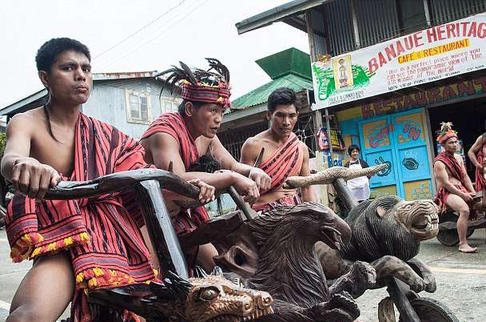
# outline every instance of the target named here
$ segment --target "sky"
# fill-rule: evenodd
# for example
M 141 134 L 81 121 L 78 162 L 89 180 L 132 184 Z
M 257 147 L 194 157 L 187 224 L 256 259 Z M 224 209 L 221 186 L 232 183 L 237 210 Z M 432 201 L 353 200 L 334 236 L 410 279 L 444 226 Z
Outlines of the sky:
M 2 74 L 0 81 L 0 109 L 42 89 L 35 66 L 35 55 L 39 47 L 46 41 L 55 37 L 68 37 L 76 39 L 87 45 L 91 51 L 93 72 L 162 71 L 181 60 L 192 67 L 208 68 L 204 57 L 216 57 L 229 68 L 231 74 L 232 100 L 271 80 L 254 61 L 258 59 L 292 47 L 308 52 L 308 41 L 305 33 L 280 22 L 238 36 L 235 23 L 289 1 L 267 0 L 117 0 L 22 0 L 3 0 L 0 9 L 0 58 Z

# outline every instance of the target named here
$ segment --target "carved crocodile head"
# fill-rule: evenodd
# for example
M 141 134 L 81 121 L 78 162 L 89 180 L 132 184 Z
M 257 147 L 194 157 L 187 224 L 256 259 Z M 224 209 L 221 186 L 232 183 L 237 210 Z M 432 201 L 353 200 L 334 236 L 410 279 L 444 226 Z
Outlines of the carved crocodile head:
M 253 320 L 273 313 L 272 304 L 274 299 L 266 292 L 244 288 L 228 280 L 219 271 L 212 275 L 185 280 L 174 274 L 170 273 L 168 277 L 164 278 L 164 283 L 154 282 L 147 284 L 137 284 L 111 289 L 102 289 L 90 291 L 88 295 L 88 300 L 97 320 L 112 320 L 113 316 L 125 310 L 131 311 L 149 320 L 156 320 L 186 322 L 211 322 L 222 321 L 235 322 Z
M 205 322 L 224 321 L 233 322 L 252 320 L 273 313 L 271 305 L 273 301 L 272 297 L 266 292 L 249 289 L 238 286 L 225 278 L 221 275 L 211 275 L 204 278 L 192 278 L 188 280 L 192 285 L 186 300 L 184 317 L 188 321 Z

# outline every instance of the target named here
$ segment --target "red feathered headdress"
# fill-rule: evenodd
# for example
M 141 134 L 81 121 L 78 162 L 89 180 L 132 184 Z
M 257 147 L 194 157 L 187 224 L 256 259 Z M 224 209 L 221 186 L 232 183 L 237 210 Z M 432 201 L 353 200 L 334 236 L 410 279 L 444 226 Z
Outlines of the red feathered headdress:
M 182 89 L 181 98 L 194 102 L 202 102 L 219 104 L 226 108 L 232 106 L 229 97 L 231 96 L 229 82 L 230 77 L 228 69 L 219 60 L 212 58 L 207 58 L 210 67 L 207 71 L 198 69 L 193 72 L 185 63 L 179 61 L 181 68 L 174 66 L 172 68 L 157 75 L 158 76 L 171 73 L 166 81 L 174 87 L 177 84 L 181 85 Z
M 456 131 L 452 130 L 452 125 L 454 125 L 450 122 L 442 122 L 441 124 L 441 128 L 438 133 L 437 140 L 439 143 L 444 144 L 449 139 L 453 137 L 458 138 L 458 135 Z

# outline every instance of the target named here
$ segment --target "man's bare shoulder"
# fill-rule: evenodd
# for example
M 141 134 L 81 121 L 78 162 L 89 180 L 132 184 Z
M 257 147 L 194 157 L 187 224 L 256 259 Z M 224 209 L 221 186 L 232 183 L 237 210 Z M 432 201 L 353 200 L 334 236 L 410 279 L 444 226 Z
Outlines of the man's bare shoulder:
M 43 124 L 38 120 L 44 120 L 45 116 L 41 107 L 21 113 L 18 113 L 13 116 L 9 123 L 10 127 L 14 126 L 17 127 L 21 127 L 26 130 L 39 127 L 39 124 Z
M 31 120 L 35 119 L 39 120 L 39 116 L 40 117 L 44 119 L 45 117 L 44 110 L 43 112 L 43 107 L 38 107 L 31 110 L 29 110 L 25 112 L 15 114 L 12 119 L 16 118 L 19 119 Z
M 445 169 L 445 165 L 442 161 L 438 160 L 434 162 L 433 168 L 436 169 L 440 170 L 441 169 Z
M 454 154 L 454 156 L 457 162 L 458 160 L 459 164 L 463 165 L 464 162 L 462 156 L 458 154 Z
M 307 149 L 307 146 L 304 142 L 299 140 L 299 147 Z
M 302 151 L 305 153 L 306 152 L 308 153 L 309 150 L 307 146 L 304 142 L 300 141 L 299 143 L 299 147 L 301 150 Z
M 244 145 L 247 147 L 253 147 L 257 146 L 262 143 L 262 140 L 257 138 L 254 136 L 252 137 L 250 137 L 245 140 Z
M 267 131 L 263 131 L 251 137 L 247 138 L 247 141 L 246 139 L 245 144 L 256 145 L 262 144 L 270 139 Z
M 171 134 L 163 132 L 157 132 L 159 133 L 155 133 L 150 136 L 140 140 L 140 142 L 145 148 L 145 146 L 155 148 L 165 148 L 169 146 L 174 146 L 179 147 L 179 143 Z

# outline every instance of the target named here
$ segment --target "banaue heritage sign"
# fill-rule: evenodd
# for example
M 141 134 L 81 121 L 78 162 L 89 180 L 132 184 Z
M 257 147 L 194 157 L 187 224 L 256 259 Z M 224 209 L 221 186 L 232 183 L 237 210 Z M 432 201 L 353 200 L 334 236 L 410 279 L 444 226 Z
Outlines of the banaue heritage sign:
M 380 94 L 435 81 L 441 79 L 486 68 L 486 12 L 466 18 L 437 26 L 335 57 L 323 56 L 316 62 L 312 63 L 312 71 L 316 104 L 312 107 L 318 109 L 336 105 Z

